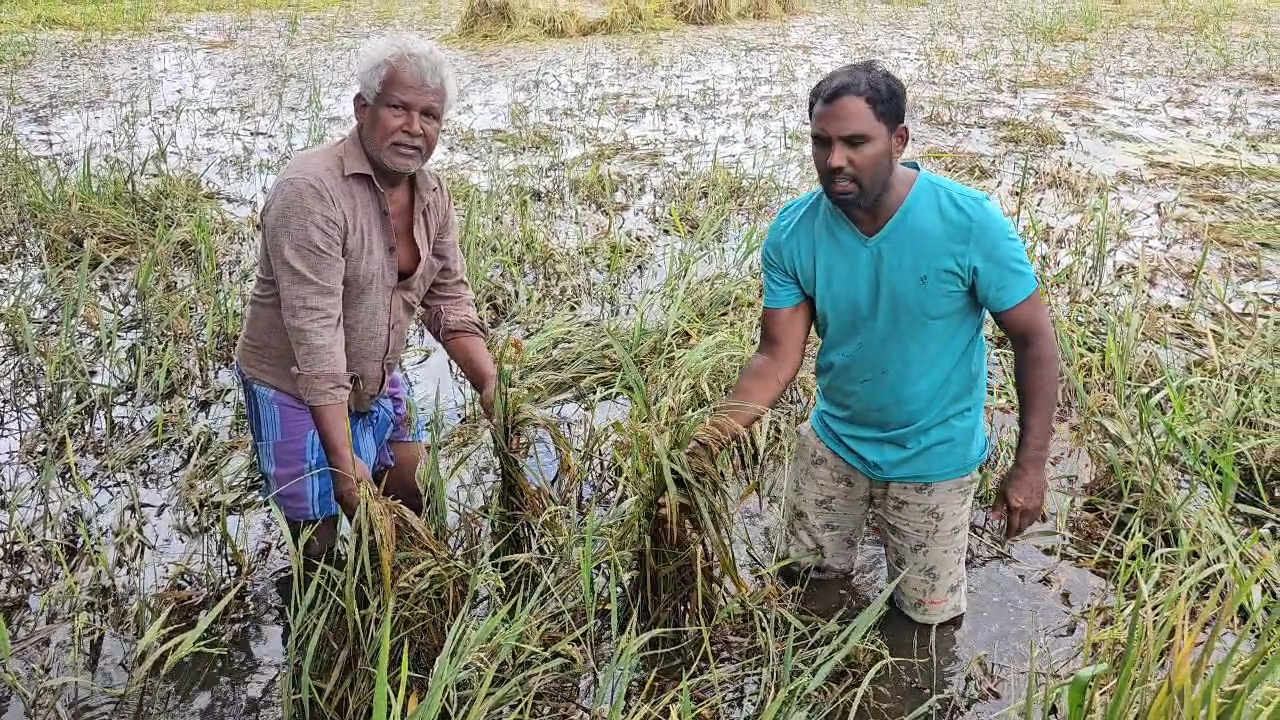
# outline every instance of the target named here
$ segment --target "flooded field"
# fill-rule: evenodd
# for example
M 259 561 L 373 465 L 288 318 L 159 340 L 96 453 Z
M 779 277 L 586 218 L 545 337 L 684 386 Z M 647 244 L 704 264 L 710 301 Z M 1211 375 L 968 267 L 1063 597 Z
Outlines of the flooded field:
M 309 2 L 307 11 L 161 16 L 121 34 L 32 28 L 0 9 L 0 58 L 10 79 L 0 106 L 0 257 L 0 719 L 333 717 L 325 687 L 372 687 L 389 672 L 369 665 L 347 678 L 307 678 L 325 632 L 288 623 L 290 550 L 258 490 L 231 360 L 255 252 L 255 209 L 292 152 L 342 135 L 350 128 L 354 53 L 371 34 L 410 27 L 441 38 L 460 78 L 460 96 L 433 161 L 453 188 L 473 286 L 486 321 L 525 342 L 517 386 L 569 439 L 574 472 L 556 474 L 557 453 L 545 442 L 530 450 L 528 468 L 572 512 L 542 558 L 541 579 L 512 606 L 483 538 L 496 464 L 467 384 L 424 330 L 412 333 L 405 365 L 416 399 L 436 412 L 433 459 L 422 480 L 441 501 L 438 526 L 475 573 L 466 604 L 439 659 L 408 682 L 418 717 L 1126 717 L 1275 717 L 1280 711 L 1280 569 L 1276 561 L 1280 466 L 1280 12 L 1263 2 L 1217 0 L 1001 2 L 981 7 L 946 1 L 821 3 L 792 19 L 563 40 L 476 45 L 451 36 L 456 6 Z M 855 579 L 790 598 L 764 579 L 779 510 L 776 480 L 815 390 L 810 366 L 755 436 L 734 488 L 734 556 L 750 586 L 721 611 L 683 672 L 655 672 L 625 599 L 653 470 L 732 384 L 754 345 L 760 302 L 758 247 L 774 210 L 813 184 L 805 111 L 808 88 L 832 67 L 867 56 L 883 59 L 908 85 L 911 160 L 992 193 L 1018 222 L 1049 291 L 1063 349 L 1062 412 L 1051 469 L 1052 517 L 1010 546 L 975 515 L 970 542 L 970 610 L 960 628 L 913 631 L 884 612 L 882 559 L 873 542 Z M 1000 442 L 986 469 L 993 481 L 1012 459 L 1015 398 L 1011 350 L 993 331 L 991 429 Z

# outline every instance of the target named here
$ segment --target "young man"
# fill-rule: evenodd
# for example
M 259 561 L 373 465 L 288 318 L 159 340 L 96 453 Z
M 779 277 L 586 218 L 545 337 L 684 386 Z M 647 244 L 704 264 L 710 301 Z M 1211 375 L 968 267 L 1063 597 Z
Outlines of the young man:
M 296 155 L 273 186 L 263 208 L 259 267 L 237 353 L 249 422 L 267 492 L 284 513 L 295 535 L 315 526 L 303 553 L 312 558 L 324 552 L 335 538 L 339 510 L 353 514 L 359 497 L 357 484 L 380 476 L 384 491 L 420 513 L 424 502 L 415 478 L 425 438 L 425 419 L 417 417 L 398 366 L 410 323 L 421 309 L 427 327 L 480 393 L 485 413 L 491 413 L 496 373 L 467 281 L 450 194 L 437 174 L 425 167 L 435 148 L 444 117 L 454 101 L 457 86 L 444 56 L 433 45 L 406 35 L 374 41 L 366 49 L 358 73 L 359 90 L 354 99 L 356 125 L 346 139 Z
M 809 100 L 813 161 L 822 187 L 786 204 L 772 224 L 763 248 L 764 307 L 759 347 L 721 410 L 701 433 L 701 444 L 715 446 L 714 438 L 738 435 L 776 402 L 801 365 L 811 325 L 822 340 L 817 362 L 818 399 L 810 421 L 800 428 L 798 446 L 789 470 L 785 554 L 816 576 L 850 573 L 869 513 L 881 528 L 891 574 L 905 574 L 894 592 L 897 607 L 918 623 L 936 624 L 960 617 L 966 610 L 965 556 L 976 472 L 989 450 L 984 425 L 987 366 L 982 324 L 987 311 L 1013 343 L 1021 432 L 1014 466 L 1003 479 L 995 512 L 1005 515 L 1007 536 L 1013 538 L 1041 517 L 1046 489 L 1046 464 L 1057 392 L 1057 356 L 1054 332 L 1033 269 L 1014 226 L 986 195 L 900 160 L 909 140 L 903 84 L 879 65 L 869 61 L 836 69 L 813 87 Z

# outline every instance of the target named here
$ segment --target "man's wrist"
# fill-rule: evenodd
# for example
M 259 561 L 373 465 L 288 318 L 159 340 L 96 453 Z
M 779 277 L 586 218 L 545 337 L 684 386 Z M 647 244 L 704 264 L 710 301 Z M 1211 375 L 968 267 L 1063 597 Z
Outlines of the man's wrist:
M 1016 453 L 1014 459 L 1012 470 L 1019 472 L 1027 472 L 1043 474 L 1046 470 L 1047 466 L 1047 453 Z

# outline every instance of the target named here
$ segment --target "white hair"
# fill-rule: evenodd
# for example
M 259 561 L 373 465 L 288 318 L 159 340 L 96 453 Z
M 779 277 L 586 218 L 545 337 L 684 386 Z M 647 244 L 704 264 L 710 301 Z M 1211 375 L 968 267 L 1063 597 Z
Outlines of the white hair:
M 453 106 L 457 93 L 456 81 L 447 59 L 437 45 L 418 36 L 410 34 L 394 34 L 373 39 L 362 48 L 357 66 L 356 75 L 359 93 L 370 103 L 374 102 L 381 91 L 386 75 L 393 67 L 405 73 L 414 80 L 428 86 L 443 89 L 445 95 L 443 112 L 447 113 Z

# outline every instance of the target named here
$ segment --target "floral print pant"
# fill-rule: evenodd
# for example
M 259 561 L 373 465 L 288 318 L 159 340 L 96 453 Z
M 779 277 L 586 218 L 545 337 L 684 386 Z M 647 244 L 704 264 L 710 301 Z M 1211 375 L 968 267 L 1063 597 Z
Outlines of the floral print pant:
M 882 535 L 891 582 L 902 576 L 892 595 L 898 607 L 911 618 L 923 624 L 937 624 L 964 614 L 966 607 L 966 581 L 965 566 L 971 508 L 978 475 L 932 483 L 879 482 L 869 479 L 830 450 L 805 422 L 800 429 L 796 451 L 787 474 L 783 554 L 818 577 L 852 574 L 869 515 L 873 517 Z

